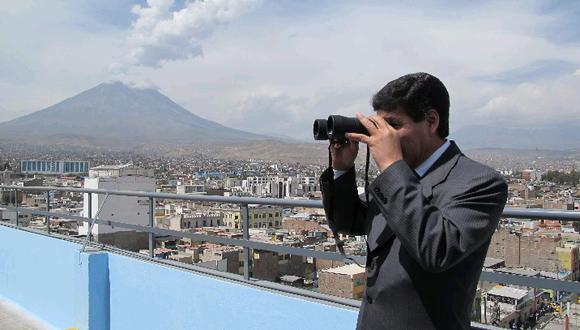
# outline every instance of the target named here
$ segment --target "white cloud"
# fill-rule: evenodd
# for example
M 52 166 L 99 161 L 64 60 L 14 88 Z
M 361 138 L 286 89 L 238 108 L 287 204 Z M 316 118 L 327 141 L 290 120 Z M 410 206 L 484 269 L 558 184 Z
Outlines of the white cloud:
M 125 70 L 132 66 L 160 67 L 164 62 L 192 58 L 202 55 L 202 42 L 214 33 L 217 28 L 226 24 L 258 5 L 258 0 L 218 0 L 196 1 L 187 2 L 184 8 L 173 11 L 174 0 L 148 0 L 146 8 L 139 5 L 133 6 L 133 13 L 138 16 L 133 25 L 128 41 L 131 46 L 128 54 L 121 63 L 117 63 L 112 66 L 113 70 Z
M 580 64 L 580 43 L 571 42 L 561 43 L 538 32 L 544 24 L 563 21 L 558 16 L 536 12 L 529 4 L 502 1 L 460 5 L 426 3 L 410 6 L 402 2 L 379 3 L 349 2 L 304 2 L 296 3 L 272 1 L 259 5 L 252 1 L 188 1 L 180 8 L 171 0 L 149 0 L 147 4 L 135 7 L 133 24 L 120 31 L 80 33 L 78 27 L 85 17 L 76 17 L 65 1 L 53 6 L 43 5 L 32 15 L 20 8 L 17 15 L 3 16 L 0 7 L 0 37 L 13 58 L 0 56 L 0 69 L 19 67 L 0 76 L 0 104 L 11 110 L 36 110 L 112 78 L 108 70 L 110 64 L 117 61 L 117 67 L 127 71 L 119 76 L 124 82 L 145 81 L 145 86 L 154 85 L 175 101 L 200 116 L 239 128 L 262 132 L 276 130 L 281 134 L 303 139 L 309 137 L 312 119 L 325 117 L 333 113 L 348 114 L 371 112 L 369 101 L 372 95 L 388 81 L 408 72 L 427 71 L 439 76 L 450 91 L 452 104 L 451 123 L 452 131 L 468 124 L 500 118 L 507 125 L 528 122 L 541 126 L 561 118 L 578 118 L 573 109 L 580 71 L 572 72 L 566 77 L 557 76 L 518 85 L 474 78 L 495 76 L 537 61 L 548 59 Z M 30 2 L 29 6 L 39 6 L 40 2 Z M 544 115 L 549 107 L 552 115 Z
M 580 121 L 580 111 L 578 107 L 580 103 L 580 95 L 578 91 L 580 87 L 580 78 L 577 74 L 557 80 L 539 83 L 523 83 L 511 88 L 506 88 L 476 112 L 476 116 L 484 122 L 492 122 L 502 126 L 506 124 L 519 126 L 538 127 L 559 123 L 571 123 Z

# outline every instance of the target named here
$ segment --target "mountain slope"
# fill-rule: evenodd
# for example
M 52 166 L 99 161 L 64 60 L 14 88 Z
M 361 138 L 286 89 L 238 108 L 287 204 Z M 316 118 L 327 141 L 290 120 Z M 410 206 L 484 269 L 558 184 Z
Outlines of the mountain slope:
M 0 137 L 21 140 L 53 140 L 57 142 L 67 141 L 73 143 L 77 140 L 92 144 L 134 144 L 154 142 L 176 142 L 187 143 L 236 140 L 247 141 L 265 138 L 258 135 L 226 127 L 218 123 L 197 116 L 180 106 L 156 90 L 131 88 L 120 82 L 102 84 L 40 111 L 0 124 Z

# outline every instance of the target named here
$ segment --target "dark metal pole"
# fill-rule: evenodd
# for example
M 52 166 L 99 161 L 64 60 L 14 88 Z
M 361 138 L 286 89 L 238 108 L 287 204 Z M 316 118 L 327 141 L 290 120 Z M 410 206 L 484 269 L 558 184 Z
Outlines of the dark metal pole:
M 50 191 L 46 191 L 45 193 L 46 211 L 49 212 L 50 212 Z M 47 215 L 45 218 L 47 227 L 47 233 L 49 233 L 49 235 L 51 231 L 50 228 L 50 216 Z
M 249 240 L 249 213 L 248 204 L 242 204 L 241 210 L 241 214 L 243 223 L 242 225 L 243 233 L 243 240 Z M 249 281 L 250 275 L 250 252 L 248 247 L 243 247 L 243 252 L 244 278 Z
M 149 227 L 152 228 L 154 227 L 154 214 L 155 208 L 154 206 L 155 200 L 153 197 L 149 197 Z M 149 256 L 154 259 L 154 235 L 151 231 L 149 234 Z

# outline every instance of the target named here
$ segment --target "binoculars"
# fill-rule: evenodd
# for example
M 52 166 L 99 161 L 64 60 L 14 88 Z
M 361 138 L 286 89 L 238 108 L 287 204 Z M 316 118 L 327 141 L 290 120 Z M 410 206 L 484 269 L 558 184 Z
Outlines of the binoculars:
M 368 131 L 360 122 L 357 118 L 337 115 L 332 115 L 325 119 L 315 119 L 313 126 L 313 134 L 315 140 L 345 140 L 345 133 L 359 133 L 368 135 Z

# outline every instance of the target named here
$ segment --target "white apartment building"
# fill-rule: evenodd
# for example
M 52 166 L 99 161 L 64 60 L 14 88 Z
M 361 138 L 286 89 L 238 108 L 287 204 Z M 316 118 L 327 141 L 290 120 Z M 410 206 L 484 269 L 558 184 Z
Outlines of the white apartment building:
M 139 168 L 130 164 L 126 165 L 101 166 L 90 169 L 88 177 L 84 179 L 84 188 L 96 189 L 155 192 L 155 180 L 152 170 Z M 110 195 L 107 199 L 106 195 L 98 194 L 92 194 L 92 213 L 89 217 L 94 218 L 101 207 L 98 219 L 116 221 L 130 224 L 147 226 L 149 222 L 149 199 L 145 197 L 120 196 Z M 131 230 L 127 229 L 105 225 L 95 224 L 92 230 L 92 234 L 96 236 Z M 83 214 L 88 217 L 88 194 L 84 193 Z M 85 222 L 79 229 L 79 235 L 87 235 L 89 224 Z

